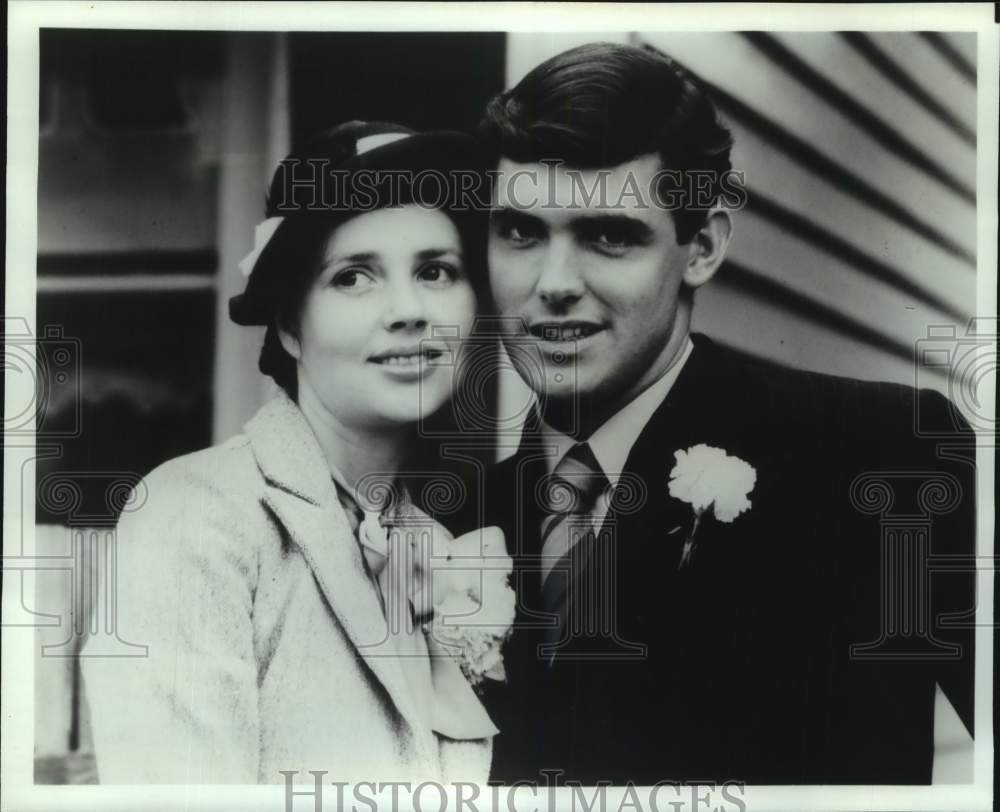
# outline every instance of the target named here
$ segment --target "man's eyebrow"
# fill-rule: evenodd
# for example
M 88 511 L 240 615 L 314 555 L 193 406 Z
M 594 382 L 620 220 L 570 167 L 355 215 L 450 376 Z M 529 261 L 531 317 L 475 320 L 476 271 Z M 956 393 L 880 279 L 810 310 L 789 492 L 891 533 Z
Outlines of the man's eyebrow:
M 574 218 L 571 223 L 571 227 L 577 231 L 592 231 L 603 228 L 612 228 L 623 230 L 632 238 L 647 238 L 653 236 L 653 230 L 647 223 L 637 218 L 622 214 L 583 214 Z
M 490 209 L 490 218 L 506 222 L 517 222 L 534 224 L 540 226 L 544 226 L 544 220 L 534 215 L 528 213 L 516 208 L 507 206 L 496 206 Z

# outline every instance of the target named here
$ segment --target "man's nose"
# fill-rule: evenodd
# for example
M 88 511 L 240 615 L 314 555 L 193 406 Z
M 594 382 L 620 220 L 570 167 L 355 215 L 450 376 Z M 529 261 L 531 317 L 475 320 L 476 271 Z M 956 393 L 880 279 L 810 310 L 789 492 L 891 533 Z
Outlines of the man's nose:
M 580 271 L 580 262 L 572 240 L 565 238 L 555 238 L 550 241 L 545 255 L 542 259 L 543 266 L 537 285 L 537 292 L 544 302 L 551 307 L 557 308 L 571 304 L 581 298 L 584 293 L 584 283 Z
M 383 323 L 387 329 L 396 331 L 403 330 L 424 330 L 428 324 L 426 307 L 421 292 L 411 278 L 404 281 L 397 281 L 389 284 L 388 300 L 384 315 Z

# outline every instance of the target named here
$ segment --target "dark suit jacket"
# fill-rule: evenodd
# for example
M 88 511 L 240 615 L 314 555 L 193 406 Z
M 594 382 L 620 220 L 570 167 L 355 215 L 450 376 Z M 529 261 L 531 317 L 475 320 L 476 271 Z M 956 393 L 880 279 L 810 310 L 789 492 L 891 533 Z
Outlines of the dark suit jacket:
M 754 360 L 695 335 L 695 348 L 673 389 L 638 437 L 625 466 L 625 479 L 646 485 L 638 506 L 615 500 L 583 571 L 601 580 L 601 588 L 571 589 L 567 600 L 590 602 L 612 625 L 575 627 L 550 666 L 540 654 L 538 556 L 541 509 L 533 493 L 545 469 L 536 434 L 526 430 L 519 452 L 490 471 L 484 497 L 487 523 L 502 526 L 514 557 L 519 623 L 506 651 L 507 684 L 490 686 L 486 704 L 499 728 L 491 776 L 498 781 L 540 781 L 540 769 L 562 770 L 564 780 L 649 784 L 664 780 L 744 781 L 750 783 L 930 783 L 936 682 L 972 731 L 973 638 L 970 618 L 957 617 L 974 609 L 974 577 L 969 570 L 974 544 L 974 441 L 954 407 L 937 393 L 797 371 Z M 698 544 L 690 564 L 678 570 L 682 544 L 694 518 L 691 507 L 667 494 L 675 451 L 702 443 L 718 447 L 752 464 L 758 473 L 751 509 L 728 525 L 706 517 L 697 531 Z M 944 433 L 945 439 L 918 439 L 915 424 Z

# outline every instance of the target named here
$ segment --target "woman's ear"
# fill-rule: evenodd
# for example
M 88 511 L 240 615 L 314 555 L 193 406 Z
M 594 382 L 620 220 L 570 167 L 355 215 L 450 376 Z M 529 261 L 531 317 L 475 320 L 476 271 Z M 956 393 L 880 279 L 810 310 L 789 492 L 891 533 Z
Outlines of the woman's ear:
M 705 224 L 695 235 L 691 242 L 688 262 L 682 279 L 690 288 L 697 288 L 709 281 L 721 265 L 731 240 L 733 227 L 729 212 L 721 208 L 713 208 L 708 213 Z
M 297 361 L 301 360 L 301 346 L 297 337 L 284 327 L 278 325 L 276 328 L 281 345 L 290 356 Z

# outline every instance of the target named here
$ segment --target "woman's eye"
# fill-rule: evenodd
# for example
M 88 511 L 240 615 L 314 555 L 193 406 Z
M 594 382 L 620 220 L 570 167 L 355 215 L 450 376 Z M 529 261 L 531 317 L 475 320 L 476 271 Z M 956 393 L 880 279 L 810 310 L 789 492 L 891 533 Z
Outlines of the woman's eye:
M 431 283 L 438 284 L 446 284 L 455 280 L 459 274 L 459 270 L 455 267 L 447 263 L 436 262 L 424 265 L 419 270 L 417 275 L 420 280 Z
M 331 286 L 342 290 L 357 291 L 366 290 L 374 284 L 374 281 L 370 274 L 361 269 L 353 268 L 349 268 L 338 272 L 331 279 Z

